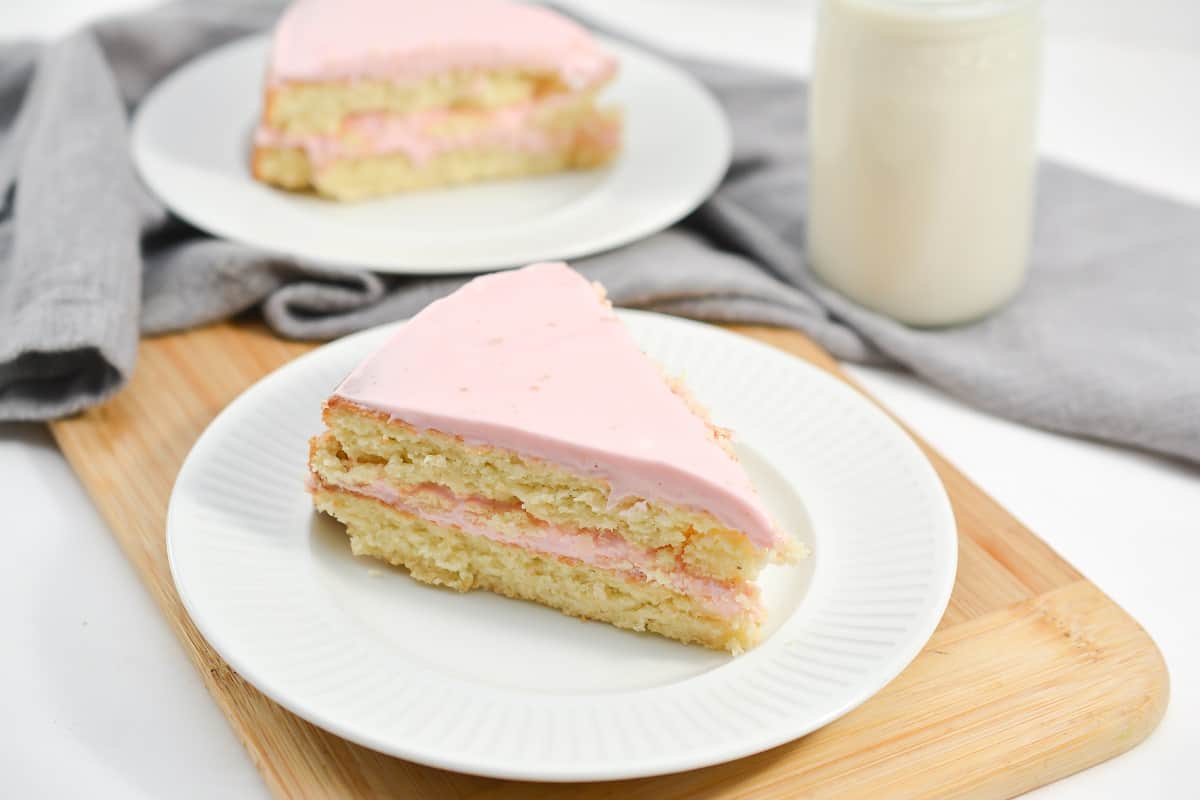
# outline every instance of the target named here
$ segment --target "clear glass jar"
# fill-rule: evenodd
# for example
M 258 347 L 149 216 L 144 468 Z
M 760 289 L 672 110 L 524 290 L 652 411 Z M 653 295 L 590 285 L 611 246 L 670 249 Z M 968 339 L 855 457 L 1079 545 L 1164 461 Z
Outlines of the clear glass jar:
M 858 303 L 912 325 L 946 325 L 979 318 L 1001 305 L 1019 289 L 1026 271 L 1032 217 L 1036 154 L 1036 117 L 1042 31 L 1040 0 L 821 0 L 809 106 L 811 172 L 807 242 L 810 264 L 820 278 Z

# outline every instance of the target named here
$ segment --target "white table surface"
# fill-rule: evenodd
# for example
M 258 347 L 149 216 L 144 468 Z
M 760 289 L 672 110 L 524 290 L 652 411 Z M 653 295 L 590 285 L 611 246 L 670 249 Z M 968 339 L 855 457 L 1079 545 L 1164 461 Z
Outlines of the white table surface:
M 0 796 L 122 798 L 203 797 L 264 798 L 268 791 L 80 485 L 41 425 L 0 425 L 0 484 L 5 505 L 4 539 L 10 550 L 0 561 L 0 629 L 6 638 L 0 669 Z M 1163 723 L 1146 742 L 1125 755 L 1028 795 L 1043 800 L 1109 797 L 1187 798 L 1200 796 L 1191 759 L 1200 740 L 1200 644 L 1193 615 L 1200 606 L 1200 468 L 1043 432 L 982 414 L 904 375 L 851 366 L 853 375 L 1144 624 L 1164 652 L 1173 677 L 1172 699 Z M 1049 35 L 1041 133 L 1047 155 L 1200 204 L 1200 4 L 1187 0 L 1047 0 Z M 574 4 L 681 49 L 805 72 L 812 33 L 810 3 L 779 0 L 578 0 Z M 8 0 L 0 5 L 0 37 L 58 34 L 100 13 L 144 5 L 136 0 Z

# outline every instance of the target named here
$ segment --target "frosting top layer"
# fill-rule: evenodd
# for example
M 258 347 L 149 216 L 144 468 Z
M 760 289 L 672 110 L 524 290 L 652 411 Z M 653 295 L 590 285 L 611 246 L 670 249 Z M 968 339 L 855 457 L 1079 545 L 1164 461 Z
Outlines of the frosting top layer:
M 338 80 L 358 78 L 417 79 L 451 69 L 525 68 L 556 73 L 571 88 L 590 86 L 611 77 L 616 67 L 614 58 L 600 50 L 589 33 L 574 22 L 546 8 L 498 0 L 298 0 L 284 12 L 274 31 L 269 74 L 270 82 Z
M 729 527 L 743 531 L 759 548 L 776 545 L 780 538 L 742 466 L 717 443 L 709 427 L 668 384 L 658 367 L 641 352 L 612 309 L 599 299 L 591 283 L 562 263 L 547 263 L 476 278 L 451 295 L 429 305 L 353 371 L 335 391 L 334 396 L 422 428 L 460 436 L 469 443 L 498 446 L 606 480 L 611 486 L 610 504 L 632 495 L 707 510 Z

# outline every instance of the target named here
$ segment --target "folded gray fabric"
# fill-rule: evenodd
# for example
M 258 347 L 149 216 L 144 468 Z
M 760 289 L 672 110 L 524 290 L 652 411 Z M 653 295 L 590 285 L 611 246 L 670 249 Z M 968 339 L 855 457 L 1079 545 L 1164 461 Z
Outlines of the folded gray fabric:
M 899 365 L 989 412 L 1042 426 L 1200 461 L 1200 210 L 1115 185 L 1058 165 L 1043 165 L 1029 283 L 1010 305 L 982 322 L 948 329 L 910 329 L 859 307 L 817 283 L 804 265 L 806 87 L 794 79 L 744 68 L 681 60 L 719 98 L 734 124 L 735 162 L 716 194 L 682 224 L 629 246 L 573 262 L 588 276 L 604 283 L 616 303 L 713 321 L 772 324 L 802 329 L 841 359 Z M 269 24 L 277 5 L 181 4 L 108 21 L 49 46 L 0 46 L 0 189 L 12 189 L 0 214 L 0 419 L 50 419 L 98 402 L 119 388 L 132 370 L 137 336 L 198 325 L 258 306 L 273 329 L 288 337 L 323 339 L 406 316 L 461 285 L 466 277 L 389 277 L 327 269 L 209 237 L 172 218 L 132 175 L 126 137 L 127 112 L 164 73 L 202 51 Z

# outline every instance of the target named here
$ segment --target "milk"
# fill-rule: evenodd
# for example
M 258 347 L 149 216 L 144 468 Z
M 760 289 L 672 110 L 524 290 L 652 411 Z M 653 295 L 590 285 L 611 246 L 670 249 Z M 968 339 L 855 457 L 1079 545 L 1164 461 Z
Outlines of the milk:
M 811 179 L 809 205 L 808 251 L 813 270 L 827 283 L 859 303 L 912 325 L 944 325 L 975 319 L 1002 305 L 1021 285 L 1025 272 L 1031 226 L 1035 164 L 1035 131 L 1041 31 L 1039 0 L 822 0 L 810 96 Z

